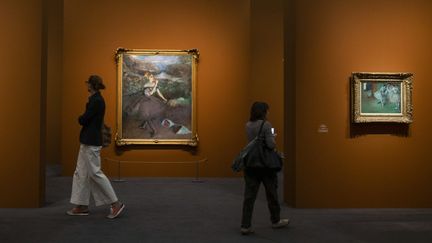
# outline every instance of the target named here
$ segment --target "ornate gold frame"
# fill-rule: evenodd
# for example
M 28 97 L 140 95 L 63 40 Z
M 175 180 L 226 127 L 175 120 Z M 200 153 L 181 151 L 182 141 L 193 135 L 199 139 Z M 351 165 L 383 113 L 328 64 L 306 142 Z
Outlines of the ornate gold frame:
M 197 66 L 199 58 L 199 52 L 197 49 L 185 50 L 156 50 L 132 49 L 118 48 L 115 54 L 115 58 L 117 69 L 117 114 L 117 130 L 115 138 L 116 142 L 116 145 L 120 146 L 127 145 L 179 145 L 198 146 L 198 140 L 196 116 L 196 92 Z M 190 137 L 186 138 L 130 138 L 124 137 L 123 124 L 123 68 L 124 55 L 154 56 L 176 56 L 189 55 L 191 58 L 191 103 Z
M 403 123 L 412 123 L 412 81 L 413 73 L 378 73 L 356 72 L 351 75 L 351 97 L 352 121 L 355 123 L 380 122 Z M 362 84 L 367 82 L 371 82 L 400 83 L 400 113 L 368 113 L 362 112 Z

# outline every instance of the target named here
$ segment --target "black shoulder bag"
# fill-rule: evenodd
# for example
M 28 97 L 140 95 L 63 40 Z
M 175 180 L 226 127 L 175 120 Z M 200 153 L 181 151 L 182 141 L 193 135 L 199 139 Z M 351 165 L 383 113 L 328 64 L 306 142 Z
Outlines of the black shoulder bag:
M 111 143 L 112 139 L 112 135 L 111 128 L 104 123 L 103 123 L 101 128 L 102 140 L 102 147 L 108 147 Z
M 240 152 L 233 161 L 231 167 L 234 172 L 238 172 L 242 170 L 246 167 L 264 167 L 263 161 L 262 163 L 264 150 L 263 144 L 264 146 L 263 141 L 260 137 L 263 125 L 265 121 L 263 121 L 257 136 L 246 145 Z
M 269 168 L 279 172 L 282 168 L 283 164 L 283 155 L 275 149 L 269 149 L 265 142 L 265 137 L 261 136 L 262 129 L 265 122 L 265 119 L 261 125 L 257 136 L 242 149 L 238 156 L 234 159 L 231 167 L 233 171 L 238 172 L 246 168 Z

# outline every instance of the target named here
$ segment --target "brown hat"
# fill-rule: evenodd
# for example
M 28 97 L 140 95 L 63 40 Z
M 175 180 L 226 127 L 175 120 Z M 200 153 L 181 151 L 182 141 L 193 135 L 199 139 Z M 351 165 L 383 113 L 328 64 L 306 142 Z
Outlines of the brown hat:
M 103 81 L 101 77 L 97 75 L 91 75 L 86 82 L 90 84 L 94 90 L 106 89 L 105 88 L 105 84 L 104 86 Z

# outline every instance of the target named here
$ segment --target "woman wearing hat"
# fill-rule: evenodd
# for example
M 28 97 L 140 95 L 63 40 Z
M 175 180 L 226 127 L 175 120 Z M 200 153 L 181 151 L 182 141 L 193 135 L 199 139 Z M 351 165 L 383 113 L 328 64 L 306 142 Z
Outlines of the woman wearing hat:
M 75 205 L 71 210 L 67 211 L 67 215 L 78 216 L 82 216 L 89 215 L 88 206 L 91 194 L 93 196 L 96 206 L 111 204 L 110 213 L 107 217 L 111 219 L 118 217 L 126 206 L 118 200 L 109 180 L 101 170 L 101 162 L 100 153 L 102 146 L 102 136 L 101 129 L 103 124 L 105 111 L 105 102 L 99 90 L 106 89 L 101 77 L 96 75 L 91 75 L 86 82 L 88 90 L 90 94 L 88 102 L 84 114 L 80 116 L 78 120 L 80 125 L 82 126 L 80 134 L 80 148 L 77 161 L 76 169 L 74 173 L 71 197 L 71 203 Z

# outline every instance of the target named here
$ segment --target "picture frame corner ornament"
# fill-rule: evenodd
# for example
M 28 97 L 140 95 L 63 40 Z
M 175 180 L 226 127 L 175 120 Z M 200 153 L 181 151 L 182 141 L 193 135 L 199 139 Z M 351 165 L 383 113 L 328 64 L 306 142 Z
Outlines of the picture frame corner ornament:
M 128 51 L 128 50 L 122 47 L 118 47 L 115 52 L 114 59 L 115 57 L 115 62 L 118 64 L 121 55 Z
M 192 55 L 198 62 L 200 55 L 200 54 L 199 50 L 196 48 L 191 49 L 187 50 L 188 54 Z
M 122 53 L 127 51 L 129 49 L 127 49 L 123 47 L 119 47 L 116 49 L 116 53 Z

